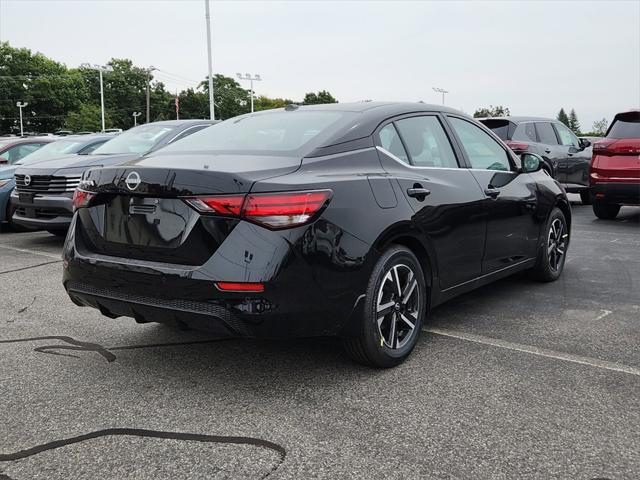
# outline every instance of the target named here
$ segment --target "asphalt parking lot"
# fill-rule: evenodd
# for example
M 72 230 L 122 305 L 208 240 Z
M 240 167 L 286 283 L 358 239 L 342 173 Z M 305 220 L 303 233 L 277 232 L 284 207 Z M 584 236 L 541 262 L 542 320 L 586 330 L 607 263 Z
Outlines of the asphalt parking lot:
M 353 364 L 331 338 L 275 342 L 216 339 L 194 331 L 179 331 L 155 324 L 139 325 L 129 319 L 110 320 L 91 309 L 75 307 L 61 288 L 61 240 L 46 233 L 2 233 L 0 242 L 0 479 L 141 478 L 348 478 L 637 479 L 640 475 L 640 208 L 624 208 L 616 221 L 597 221 L 589 207 L 574 204 L 574 226 L 564 277 L 554 284 L 538 284 L 523 276 L 509 278 L 459 298 L 433 311 L 416 350 L 407 363 L 387 371 L 373 370 Z

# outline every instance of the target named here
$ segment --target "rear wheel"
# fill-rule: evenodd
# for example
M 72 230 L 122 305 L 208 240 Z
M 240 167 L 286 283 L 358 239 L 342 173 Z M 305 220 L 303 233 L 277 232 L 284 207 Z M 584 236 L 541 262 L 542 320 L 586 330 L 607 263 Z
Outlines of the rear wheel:
M 563 270 L 566 258 L 566 254 L 569 242 L 569 236 L 567 222 L 563 213 L 559 208 L 554 208 L 549 217 L 544 235 L 544 241 L 539 248 L 536 264 L 532 270 L 533 275 L 539 280 L 549 282 L 557 280 L 560 276 Z
M 620 210 L 621 206 L 616 204 L 611 204 L 597 203 L 597 202 L 593 204 L 593 211 L 596 216 L 601 219 L 614 219 L 618 214 Z
M 590 205 L 592 204 L 591 193 L 589 190 L 582 190 L 581 192 L 580 190 L 580 195 L 581 203 L 584 205 Z
M 419 262 L 415 255 L 405 247 L 393 246 L 384 252 L 374 267 L 366 292 L 365 309 L 357 337 L 345 339 L 343 343 L 348 354 L 357 362 L 376 367 L 385 368 L 396 366 L 406 359 L 416 345 L 426 312 L 427 302 L 427 290 L 423 272 Z

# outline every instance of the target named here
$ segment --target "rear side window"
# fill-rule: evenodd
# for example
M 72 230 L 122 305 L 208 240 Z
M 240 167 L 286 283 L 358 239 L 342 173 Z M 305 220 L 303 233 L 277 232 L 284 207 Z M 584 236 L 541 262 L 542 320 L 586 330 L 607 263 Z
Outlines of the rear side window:
M 203 124 L 205 125 L 199 125 L 188 128 L 176 136 L 170 143 L 173 143 L 184 138 L 205 128 L 209 126 L 211 126 L 207 124 Z
M 382 128 L 379 133 L 380 141 L 382 148 L 383 148 L 406 163 L 409 163 L 407 155 L 401 140 L 393 124 L 391 123 Z
M 540 138 L 540 143 L 551 145 L 558 145 L 557 137 L 551 123 L 547 122 L 537 122 L 536 127 L 537 131 Z
M 408 150 L 412 164 L 419 167 L 452 168 L 457 168 L 458 166 L 452 147 L 438 118 L 434 116 L 421 116 L 407 118 L 397 121 L 396 124 Z
M 579 143 L 577 138 L 568 128 L 561 124 L 554 124 L 559 136 L 561 145 L 566 146 L 571 146 L 578 147 Z
M 514 132 L 514 124 L 507 120 L 491 119 L 486 120 L 481 120 L 481 122 L 490 129 L 502 140 L 509 140 Z
M 631 112 L 628 113 L 616 115 L 612 124 L 606 137 L 616 139 L 640 139 L 640 112 Z
M 514 133 L 512 138 L 513 140 L 529 142 L 537 142 L 535 127 L 534 123 L 530 122 L 522 123 L 518 125 Z
M 489 135 L 477 126 L 467 121 L 453 117 L 449 117 L 449 121 L 457 134 L 471 164 L 472 168 L 477 169 L 506 171 L 510 170 L 510 163 L 508 159 L 508 155 L 504 148 Z

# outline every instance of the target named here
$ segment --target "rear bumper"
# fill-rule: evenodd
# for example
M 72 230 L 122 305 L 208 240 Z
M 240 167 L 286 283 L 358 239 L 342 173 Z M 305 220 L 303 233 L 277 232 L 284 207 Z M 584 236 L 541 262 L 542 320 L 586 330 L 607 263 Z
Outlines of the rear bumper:
M 234 238 L 233 232 L 206 263 L 200 266 L 170 264 L 107 256 L 88 251 L 82 239 L 82 234 L 74 219 L 63 252 L 64 263 L 63 284 L 70 298 L 78 305 L 97 308 L 106 316 L 113 318 L 121 316 L 134 318 L 139 322 L 157 322 L 171 324 L 185 324 L 195 329 L 242 337 L 283 338 L 313 336 L 350 335 L 351 319 L 359 314 L 359 308 L 368 275 L 364 264 L 347 271 L 316 264 L 299 249 L 294 240 L 304 238 L 304 230 L 297 234 L 267 231 L 254 238 L 268 240 L 263 247 L 269 259 L 263 270 L 248 272 L 248 264 L 234 261 L 233 254 L 239 242 L 246 242 L 246 238 Z M 215 285 L 216 281 L 244 281 L 250 275 L 250 281 L 265 282 L 265 291 L 261 293 L 220 292 Z M 254 254 L 258 256 L 262 248 L 256 248 Z M 226 268 L 220 269 L 221 258 Z M 261 259 L 254 257 L 254 262 L 260 263 Z
M 13 222 L 26 227 L 50 230 L 60 230 L 67 229 L 70 225 L 73 213 L 73 207 L 72 202 L 73 192 L 54 195 L 44 195 L 38 194 L 34 196 L 32 202 L 25 201 L 21 201 L 18 194 L 15 190 L 11 195 L 11 203 L 15 210 L 13 217 Z
M 598 202 L 625 205 L 640 205 L 640 183 L 597 183 L 591 186 L 593 198 Z

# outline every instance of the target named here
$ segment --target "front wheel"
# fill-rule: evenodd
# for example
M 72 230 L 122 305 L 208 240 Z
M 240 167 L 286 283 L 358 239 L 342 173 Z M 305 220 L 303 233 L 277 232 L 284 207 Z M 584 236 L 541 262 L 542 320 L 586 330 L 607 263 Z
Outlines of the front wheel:
M 536 263 L 532 270 L 533 275 L 540 281 L 549 282 L 557 280 L 560 276 L 564 267 L 569 241 L 569 233 L 566 219 L 562 211 L 558 208 L 554 208 L 549 216 L 546 227 L 543 234 L 544 236 L 540 245 Z
M 613 219 L 617 216 L 619 212 L 621 207 L 620 205 L 599 203 L 594 203 L 592 208 L 594 213 L 598 218 L 608 220 Z
M 400 246 L 392 246 L 383 253 L 373 269 L 366 292 L 364 316 L 361 320 L 357 337 L 344 339 L 345 350 L 357 362 L 380 368 L 388 368 L 398 365 L 408 357 L 418 340 L 427 308 L 427 289 L 421 265 L 415 255 L 407 248 Z

